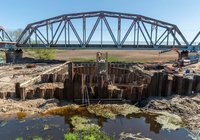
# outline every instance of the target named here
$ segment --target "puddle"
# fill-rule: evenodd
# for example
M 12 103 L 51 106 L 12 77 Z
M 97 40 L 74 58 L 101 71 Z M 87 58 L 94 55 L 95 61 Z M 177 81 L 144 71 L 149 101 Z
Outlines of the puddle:
M 66 107 L 55 110 L 50 111 L 44 115 L 33 118 L 27 118 L 25 114 L 21 113 L 16 115 L 15 119 L 7 120 L 0 120 L 2 127 L 0 127 L 0 137 L 2 137 L 6 140 L 14 139 L 22 137 L 23 139 L 30 140 L 34 137 L 38 136 L 46 140 L 53 140 L 55 139 L 60 140 L 64 139 L 64 134 L 73 130 L 73 128 L 70 122 L 70 118 L 75 115 L 78 115 L 90 119 L 92 123 L 98 124 L 101 128 L 101 130 L 108 134 L 111 138 L 118 139 L 121 133 L 128 133 L 135 134 L 139 133 L 143 136 L 154 140 L 158 140 L 162 139 L 169 140 L 175 140 L 179 139 L 184 140 L 190 140 L 189 133 L 186 129 L 182 128 L 177 130 L 170 131 L 161 129 L 162 126 L 155 121 L 156 116 L 158 116 L 154 114 L 142 113 L 131 114 L 126 116 L 118 116 L 114 119 L 107 119 L 102 117 L 98 117 L 93 114 L 90 114 L 85 107 L 79 107 L 76 106 L 72 107 Z M 51 114 L 50 116 L 47 114 Z
M 183 129 L 181 129 L 173 131 L 162 130 L 160 129 L 161 127 L 157 124 L 153 124 L 149 123 L 148 124 L 146 119 L 142 117 L 143 118 L 132 118 L 130 119 L 122 117 L 118 117 L 118 118 L 114 120 L 110 120 L 110 119 L 103 123 L 103 125 L 102 129 L 106 132 L 111 136 L 115 135 L 116 137 L 114 138 L 118 139 L 119 138 L 119 134 L 123 132 L 127 133 L 131 133 L 135 134 L 137 133 L 141 133 L 142 136 L 149 138 L 153 140 L 187 140 L 191 139 L 188 135 L 188 134 L 187 130 Z
M 55 139 L 63 139 L 63 135 L 67 132 L 68 132 L 70 127 L 69 126 L 68 124 L 65 124 L 64 117 L 56 116 L 52 116 L 50 117 L 35 118 L 29 119 L 31 118 L 22 120 L 24 121 L 16 120 L 9 120 L 5 126 L 0 128 L 0 134 L 1 138 L 4 138 L 4 140 L 14 140 L 21 137 L 26 140 L 32 140 L 34 137 L 38 136 L 43 138 L 44 139 L 54 140 Z

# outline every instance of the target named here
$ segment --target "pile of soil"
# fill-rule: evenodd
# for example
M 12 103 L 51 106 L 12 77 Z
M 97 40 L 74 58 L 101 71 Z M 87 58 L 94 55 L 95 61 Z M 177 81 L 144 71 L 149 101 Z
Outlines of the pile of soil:
M 177 95 L 166 98 L 152 98 L 148 100 L 146 105 L 144 108 L 149 110 L 160 111 L 165 111 L 178 115 L 183 119 L 186 124 L 188 128 L 195 132 L 200 132 L 200 93 L 190 96 L 183 96 Z

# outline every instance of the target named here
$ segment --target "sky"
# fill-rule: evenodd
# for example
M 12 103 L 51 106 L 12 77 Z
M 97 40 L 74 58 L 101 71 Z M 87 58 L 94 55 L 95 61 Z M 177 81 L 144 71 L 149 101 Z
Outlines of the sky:
M 200 30 L 200 0 L 0 0 L 0 6 L 1 4 L 0 13 L 0 25 L 9 30 L 14 30 L 20 28 L 24 29 L 27 24 L 37 21 L 60 15 L 64 14 L 80 12 L 99 11 L 103 10 L 108 11 L 123 12 L 135 14 L 139 14 L 161 20 L 171 23 L 176 24 L 182 32 L 188 41 L 191 41 L 194 37 Z

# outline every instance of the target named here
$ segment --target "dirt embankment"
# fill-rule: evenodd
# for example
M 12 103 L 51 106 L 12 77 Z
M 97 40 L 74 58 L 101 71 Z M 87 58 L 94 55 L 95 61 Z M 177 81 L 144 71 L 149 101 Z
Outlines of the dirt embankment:
M 195 132 L 199 132 L 200 130 L 200 93 L 199 93 L 192 96 L 180 96 L 178 95 L 166 98 L 154 98 L 149 99 L 147 104 L 144 108 L 149 110 L 160 111 L 167 111 L 174 114 L 179 115 L 183 119 L 186 124 L 188 128 Z
M 27 112 L 38 113 L 43 112 L 49 109 L 51 109 L 58 106 L 59 102 L 59 100 L 55 99 L 47 99 L 49 100 L 41 99 L 37 99 L 24 101 L 11 99 L 0 99 L 0 115 L 4 113 L 8 113 L 10 114 L 18 112 Z

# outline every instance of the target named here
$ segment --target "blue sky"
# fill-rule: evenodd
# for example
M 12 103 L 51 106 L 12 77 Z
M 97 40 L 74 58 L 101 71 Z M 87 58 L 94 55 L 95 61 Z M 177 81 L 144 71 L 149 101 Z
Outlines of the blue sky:
M 13 30 L 19 28 L 25 28 L 26 25 L 33 22 L 52 17 L 64 14 L 71 13 L 79 12 L 96 11 L 102 10 L 111 11 L 132 13 L 145 15 L 146 16 L 169 22 L 177 25 L 187 39 L 188 41 L 192 40 L 197 33 L 200 29 L 200 0 L 0 0 L 0 6 L 1 4 L 0 13 L 0 25 L 4 26 L 8 30 Z

